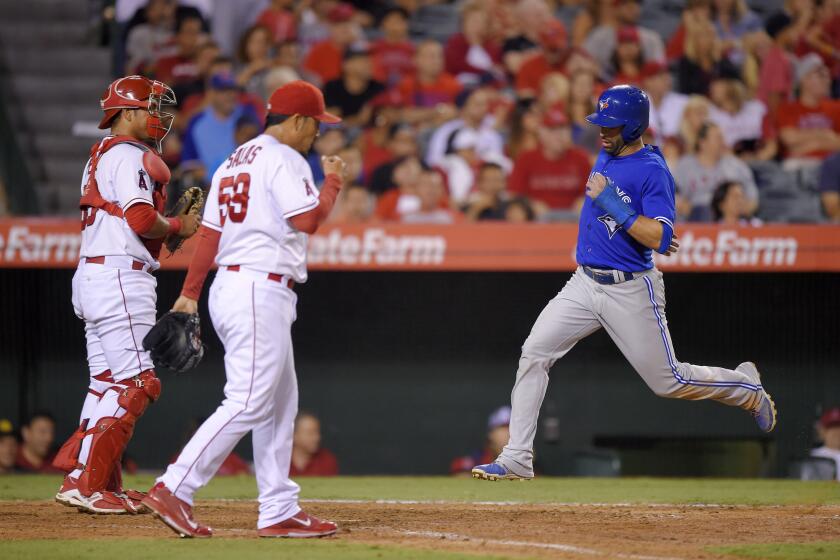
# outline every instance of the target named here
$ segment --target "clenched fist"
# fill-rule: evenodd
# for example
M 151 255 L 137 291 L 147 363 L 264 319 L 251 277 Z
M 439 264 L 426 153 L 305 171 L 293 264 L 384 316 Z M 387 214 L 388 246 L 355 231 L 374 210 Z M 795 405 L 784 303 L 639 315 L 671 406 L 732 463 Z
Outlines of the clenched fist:
M 591 175 L 586 184 L 586 195 L 593 199 L 593 200 L 599 196 L 607 184 L 607 179 L 600 173 L 596 172 Z
M 343 177 L 343 174 L 346 164 L 339 156 L 332 155 L 334 156 L 322 156 L 321 161 L 324 174 L 327 175 L 333 173 Z

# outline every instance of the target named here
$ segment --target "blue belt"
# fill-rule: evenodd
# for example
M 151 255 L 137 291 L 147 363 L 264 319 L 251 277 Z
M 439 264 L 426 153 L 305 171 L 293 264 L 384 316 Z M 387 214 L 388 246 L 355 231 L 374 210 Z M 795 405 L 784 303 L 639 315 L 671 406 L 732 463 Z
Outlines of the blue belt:
M 607 285 L 616 284 L 631 280 L 634 278 L 633 273 L 609 269 L 608 270 L 594 269 L 587 266 L 582 266 L 583 272 L 597 283 Z

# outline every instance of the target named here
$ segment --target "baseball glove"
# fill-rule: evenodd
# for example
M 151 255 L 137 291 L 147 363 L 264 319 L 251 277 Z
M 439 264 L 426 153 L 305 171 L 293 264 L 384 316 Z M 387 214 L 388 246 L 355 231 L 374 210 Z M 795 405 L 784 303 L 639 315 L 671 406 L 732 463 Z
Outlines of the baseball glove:
M 205 193 L 200 187 L 191 187 L 185 190 L 170 210 L 166 217 L 179 217 L 189 214 L 198 215 L 202 214 L 205 202 Z M 163 242 L 171 255 L 179 249 L 185 238 L 175 234 L 169 234 Z
M 168 312 L 154 325 L 144 338 L 142 342 L 144 349 L 148 350 L 156 366 L 164 367 L 179 373 L 194 368 L 203 357 L 205 348 L 200 338 L 200 320 L 198 314 L 191 314 L 180 312 Z

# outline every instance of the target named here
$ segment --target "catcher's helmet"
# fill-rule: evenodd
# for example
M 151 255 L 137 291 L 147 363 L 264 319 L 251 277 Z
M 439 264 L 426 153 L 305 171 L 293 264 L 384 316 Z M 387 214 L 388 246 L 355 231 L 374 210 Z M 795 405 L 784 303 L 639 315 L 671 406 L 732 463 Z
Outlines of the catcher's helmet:
M 605 90 L 598 99 L 598 111 L 585 117 L 587 121 L 595 125 L 603 127 L 622 127 L 621 136 L 626 143 L 634 141 L 641 137 L 649 125 L 649 100 L 647 95 L 639 88 L 629 85 L 618 85 Z
M 111 83 L 103 94 L 100 100 L 100 105 L 105 114 L 99 124 L 99 129 L 107 129 L 122 109 L 138 108 L 147 110 L 150 115 L 147 124 L 147 133 L 159 144 L 170 130 L 174 119 L 174 114 L 163 110 L 165 105 L 176 105 L 175 93 L 166 84 L 137 75 L 133 75 L 117 79 Z

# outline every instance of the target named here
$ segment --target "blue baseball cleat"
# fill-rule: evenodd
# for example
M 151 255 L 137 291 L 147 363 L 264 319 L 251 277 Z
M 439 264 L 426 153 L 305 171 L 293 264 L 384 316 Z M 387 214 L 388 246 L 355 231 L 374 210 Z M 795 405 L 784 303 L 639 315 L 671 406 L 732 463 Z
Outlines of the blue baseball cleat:
M 775 428 L 777 420 L 777 413 L 774 402 L 770 396 L 761 385 L 760 375 L 754 363 L 750 362 L 745 362 L 734 368 L 750 377 L 753 383 L 760 386 L 760 399 L 758 404 L 751 412 L 761 430 L 765 432 L 770 432 Z
M 502 480 L 518 480 L 523 481 L 532 479 L 532 477 L 527 477 L 518 475 L 509 470 L 498 462 L 494 462 L 489 464 L 477 465 L 472 470 L 472 476 L 477 479 L 493 481 Z

